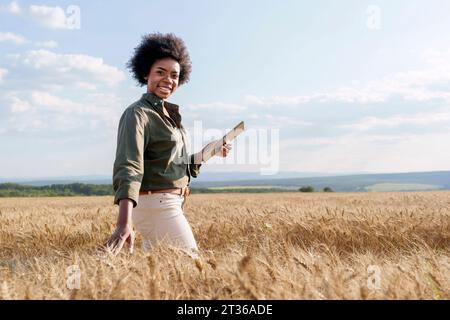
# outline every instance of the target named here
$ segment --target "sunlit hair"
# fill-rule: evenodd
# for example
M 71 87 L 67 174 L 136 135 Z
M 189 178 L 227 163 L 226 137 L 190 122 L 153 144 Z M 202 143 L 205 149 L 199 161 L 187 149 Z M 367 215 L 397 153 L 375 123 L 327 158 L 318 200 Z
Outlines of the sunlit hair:
M 180 66 L 179 85 L 181 85 L 188 82 L 192 68 L 192 64 L 186 47 L 183 40 L 171 33 L 163 34 L 158 32 L 142 36 L 142 42 L 134 49 L 134 54 L 130 59 L 127 64 L 128 69 L 132 72 L 133 76 L 141 86 L 147 85 L 147 80 L 144 79 L 148 74 L 155 61 L 166 58 L 171 58 L 177 61 Z

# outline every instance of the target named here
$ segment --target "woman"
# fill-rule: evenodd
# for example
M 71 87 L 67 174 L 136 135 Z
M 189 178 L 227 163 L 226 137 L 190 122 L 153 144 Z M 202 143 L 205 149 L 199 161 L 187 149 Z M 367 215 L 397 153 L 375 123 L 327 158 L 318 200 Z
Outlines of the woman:
M 191 70 L 191 62 L 184 41 L 172 34 L 153 33 L 144 37 L 127 65 L 140 85 L 147 85 L 147 91 L 139 100 L 129 106 L 123 113 L 119 123 L 116 156 L 113 169 L 113 186 L 115 193 L 114 204 L 119 204 L 119 212 L 116 229 L 107 243 L 107 247 L 115 254 L 119 253 L 125 242 L 129 245 L 130 254 L 133 252 L 135 234 L 132 227 L 133 222 L 142 237 L 144 250 L 150 248 L 163 239 L 193 255 L 198 249 L 191 229 L 183 213 L 182 205 L 188 193 L 188 187 L 191 177 L 197 177 L 202 159 L 202 152 L 188 156 L 185 143 L 186 133 L 182 125 L 178 106 L 167 101 L 173 92 L 181 85 L 188 81 Z M 218 153 L 225 158 L 232 147 L 226 143 Z

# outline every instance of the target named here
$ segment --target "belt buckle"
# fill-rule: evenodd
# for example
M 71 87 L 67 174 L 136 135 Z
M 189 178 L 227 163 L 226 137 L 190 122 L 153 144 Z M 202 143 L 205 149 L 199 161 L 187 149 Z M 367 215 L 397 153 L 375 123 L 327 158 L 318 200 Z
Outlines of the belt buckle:
M 183 198 L 182 204 L 181 206 L 183 211 L 186 203 L 188 192 L 188 187 L 186 186 L 181 188 L 181 192 L 180 196 L 184 197 Z
M 190 191 L 188 186 L 182 188 L 182 192 L 181 195 L 185 197 L 189 196 Z

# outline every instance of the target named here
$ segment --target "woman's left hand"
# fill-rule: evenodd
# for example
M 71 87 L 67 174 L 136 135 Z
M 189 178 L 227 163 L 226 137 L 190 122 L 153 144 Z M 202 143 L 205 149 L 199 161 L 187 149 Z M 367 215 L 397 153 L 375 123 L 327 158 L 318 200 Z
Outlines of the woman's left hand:
M 232 145 L 228 143 L 224 143 L 221 147 L 216 150 L 211 149 L 211 146 L 217 144 L 217 141 L 213 141 L 208 144 L 199 152 L 194 155 L 194 160 L 197 164 L 205 162 L 203 154 L 206 152 L 210 153 L 212 151 L 215 156 L 224 157 L 228 156 L 229 153 L 232 148 Z
M 216 154 L 219 156 L 224 157 L 226 157 L 228 155 L 232 148 L 232 145 L 228 143 L 225 143 L 222 147 L 220 152 Z

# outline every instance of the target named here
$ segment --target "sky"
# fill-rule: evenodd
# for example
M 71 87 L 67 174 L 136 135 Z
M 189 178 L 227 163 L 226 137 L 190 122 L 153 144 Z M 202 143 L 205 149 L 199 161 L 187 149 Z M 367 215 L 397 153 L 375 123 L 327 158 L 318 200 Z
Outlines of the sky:
M 146 88 L 138 86 L 127 69 L 126 64 L 143 35 L 155 32 L 173 33 L 183 39 L 189 51 L 193 66 L 190 81 L 180 87 L 168 100 L 179 105 L 184 124 L 191 136 L 191 152 L 197 152 L 203 144 L 222 135 L 240 121 L 245 121 L 246 131 L 233 142 L 233 151 L 227 159 L 215 158 L 203 166 L 203 171 L 259 171 L 263 176 L 285 171 L 336 173 L 355 172 L 378 173 L 450 170 L 450 19 L 450 2 L 446 0 L 371 1 L 357 0 L 332 1 L 196 0 L 151 1 L 89 1 L 0 1 L 0 178 L 30 178 L 87 175 L 111 175 L 115 156 L 118 122 L 123 111 L 145 93 Z

